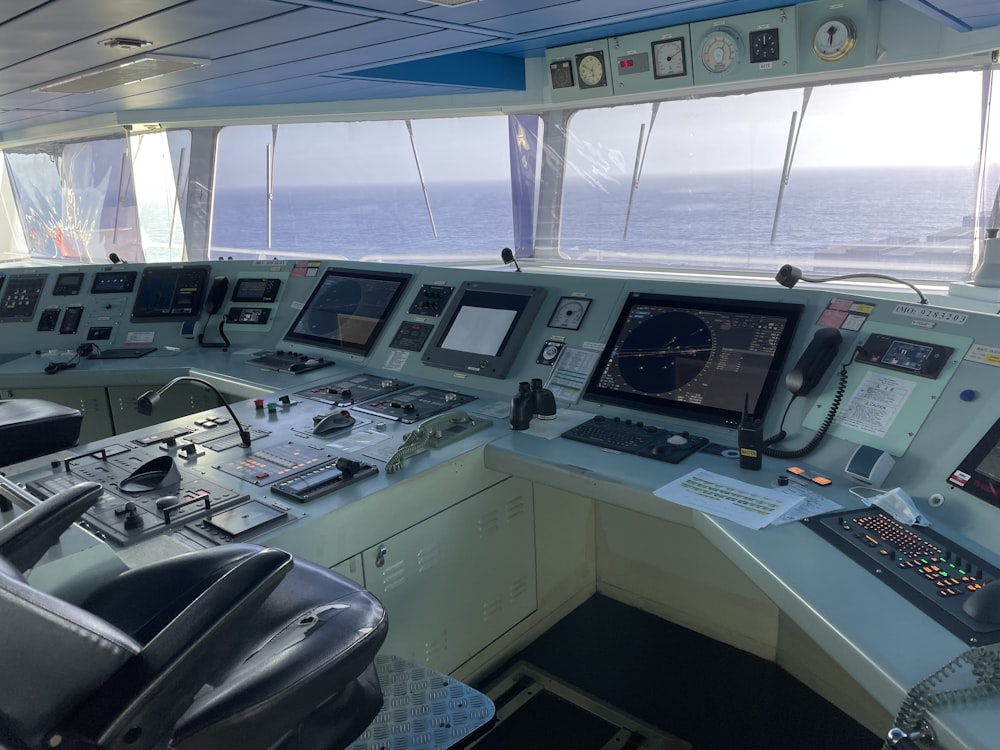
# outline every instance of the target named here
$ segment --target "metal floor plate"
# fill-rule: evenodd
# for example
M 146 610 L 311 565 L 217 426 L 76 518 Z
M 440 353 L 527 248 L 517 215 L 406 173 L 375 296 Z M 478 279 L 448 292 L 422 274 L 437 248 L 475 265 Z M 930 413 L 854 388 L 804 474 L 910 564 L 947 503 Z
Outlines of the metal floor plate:
M 362 735 L 350 746 L 348 750 L 445 750 L 456 746 L 494 718 L 494 705 L 486 695 L 448 676 L 394 656 L 379 655 L 375 661 L 384 700 L 383 709 Z
M 469 750 L 531 750 L 535 748 L 572 747 L 576 750 L 691 750 L 692 745 L 563 682 L 551 675 L 525 662 L 518 662 L 484 690 L 496 705 L 496 724 L 488 733 L 468 744 Z

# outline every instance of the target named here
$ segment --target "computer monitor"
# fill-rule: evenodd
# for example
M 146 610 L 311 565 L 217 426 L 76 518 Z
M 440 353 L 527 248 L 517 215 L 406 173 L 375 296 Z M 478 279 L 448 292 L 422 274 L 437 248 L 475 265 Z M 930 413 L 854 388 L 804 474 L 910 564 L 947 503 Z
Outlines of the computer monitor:
M 746 400 L 751 415 L 762 420 L 778 382 L 802 309 L 802 305 L 758 301 L 724 300 L 633 292 L 626 300 L 584 394 L 587 400 L 680 417 L 698 422 L 738 426 Z
M 149 266 L 142 271 L 131 316 L 132 321 L 157 322 L 196 320 L 201 313 L 210 272 L 210 266 L 194 265 L 180 265 L 178 266 Z
M 365 356 L 369 353 L 391 314 L 411 277 L 411 274 L 357 269 L 329 268 L 322 277 L 284 337 L 287 341 Z
M 463 282 L 444 317 L 445 321 L 433 338 L 422 359 L 426 365 L 453 370 L 473 373 L 493 378 L 502 378 L 507 375 L 545 298 L 545 289 L 540 287 L 480 282 Z

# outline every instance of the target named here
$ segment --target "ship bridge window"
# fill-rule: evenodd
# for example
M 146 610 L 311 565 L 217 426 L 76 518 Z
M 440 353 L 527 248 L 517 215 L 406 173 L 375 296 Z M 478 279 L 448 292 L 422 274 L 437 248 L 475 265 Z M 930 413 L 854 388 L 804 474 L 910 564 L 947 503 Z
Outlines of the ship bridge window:
M 474 117 L 332 123 L 232 126 L 223 129 L 219 136 L 212 230 L 212 253 L 229 257 L 331 257 L 359 260 L 416 262 L 496 260 L 512 235 L 508 119 L 500 115 Z
M 4 150 L 11 191 L 20 225 L 11 227 L 14 240 L 0 255 L 0 259 L 28 258 L 48 263 L 107 263 L 112 255 L 129 262 L 183 260 L 185 248 L 183 222 L 186 171 L 190 137 L 189 131 L 133 133 L 71 142 L 57 142 Z
M 977 70 L 755 93 L 576 111 L 569 120 L 565 142 L 565 184 L 557 238 L 539 238 L 541 246 L 558 247 L 560 257 L 579 262 L 683 268 L 705 268 L 771 272 L 785 262 L 819 273 L 842 273 L 868 270 L 914 278 L 965 279 L 972 268 L 984 72 Z M 997 189 L 997 166 L 992 165 L 984 190 L 990 204 Z

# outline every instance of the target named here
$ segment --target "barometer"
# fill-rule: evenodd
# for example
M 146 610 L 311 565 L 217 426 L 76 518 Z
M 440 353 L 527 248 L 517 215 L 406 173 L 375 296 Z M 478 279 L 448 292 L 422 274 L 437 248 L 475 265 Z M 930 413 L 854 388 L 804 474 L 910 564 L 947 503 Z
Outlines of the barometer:
M 724 26 L 719 26 L 710 31 L 703 40 L 701 46 L 701 61 L 706 70 L 715 74 L 723 74 L 728 72 L 739 63 L 742 53 L 742 45 L 739 35 L 734 30 Z
M 818 58 L 825 62 L 833 62 L 841 60 L 853 50 L 857 39 L 856 27 L 851 20 L 841 17 L 835 17 L 826 21 L 819 26 L 814 36 L 813 51 Z

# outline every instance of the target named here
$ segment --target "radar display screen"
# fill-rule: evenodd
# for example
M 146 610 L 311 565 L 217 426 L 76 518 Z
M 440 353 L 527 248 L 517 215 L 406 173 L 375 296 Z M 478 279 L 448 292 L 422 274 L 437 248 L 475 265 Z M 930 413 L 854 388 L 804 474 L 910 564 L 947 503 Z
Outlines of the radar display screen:
M 779 378 L 802 309 L 800 305 L 753 301 L 728 301 L 634 293 L 627 299 L 585 392 L 585 399 L 676 416 L 702 422 L 734 426 L 739 423 L 746 398 L 752 416 L 762 420 Z

